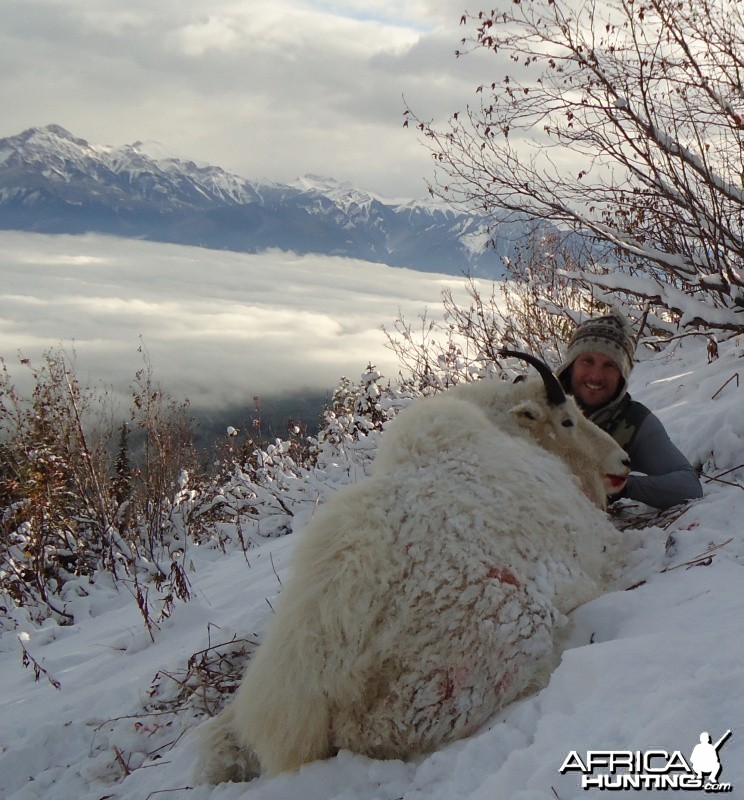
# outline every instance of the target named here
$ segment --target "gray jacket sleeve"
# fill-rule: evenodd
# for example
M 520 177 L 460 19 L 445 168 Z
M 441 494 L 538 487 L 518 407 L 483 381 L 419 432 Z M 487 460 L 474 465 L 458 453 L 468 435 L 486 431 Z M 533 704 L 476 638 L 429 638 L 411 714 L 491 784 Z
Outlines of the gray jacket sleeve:
M 661 422 L 653 413 L 649 413 L 640 426 L 628 450 L 632 472 L 644 473 L 640 475 L 630 475 L 623 496 L 642 502 L 650 506 L 663 509 L 703 495 L 703 491 L 698 476 L 687 459 L 672 442 Z

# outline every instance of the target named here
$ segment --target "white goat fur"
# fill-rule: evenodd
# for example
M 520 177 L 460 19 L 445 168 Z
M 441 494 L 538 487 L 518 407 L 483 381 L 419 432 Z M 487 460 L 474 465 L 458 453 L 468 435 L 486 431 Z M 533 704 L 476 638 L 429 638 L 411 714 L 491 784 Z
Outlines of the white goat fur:
M 541 378 L 532 378 L 515 384 L 485 380 L 459 384 L 449 391 L 447 395 L 468 400 L 479 406 L 494 425 L 513 435 L 531 438 L 543 447 L 559 456 L 567 465 L 586 495 L 600 508 L 605 509 L 607 495 L 618 491 L 619 487 L 608 482 L 607 475 L 625 475 L 628 471 L 627 455 L 612 438 L 585 417 L 571 396 L 560 406 L 550 406 L 546 403 L 544 385 Z
M 230 706 L 205 726 L 197 774 L 210 782 L 248 779 L 259 772 L 276 774 L 345 749 L 377 758 L 409 758 L 475 732 L 501 706 L 544 683 L 554 663 L 554 633 L 569 611 L 599 594 L 617 560 L 617 534 L 606 516 L 579 488 L 566 463 L 536 443 L 535 438 L 556 450 L 570 441 L 570 462 L 590 494 L 596 494 L 600 474 L 624 471 L 616 466 L 625 455 L 606 433 L 580 425 L 583 418 L 571 400 L 567 407 L 578 427 L 552 429 L 547 403 L 539 398 L 542 381 L 519 384 L 473 384 L 415 404 L 399 414 L 382 437 L 372 476 L 341 490 L 314 515 L 295 547 L 292 577 L 283 590 L 271 627 Z M 582 464 L 582 456 L 594 465 L 590 475 Z

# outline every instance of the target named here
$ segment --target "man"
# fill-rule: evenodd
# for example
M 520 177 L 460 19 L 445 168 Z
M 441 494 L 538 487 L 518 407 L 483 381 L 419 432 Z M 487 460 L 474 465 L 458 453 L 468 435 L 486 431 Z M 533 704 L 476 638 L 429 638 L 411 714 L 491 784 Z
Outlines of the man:
M 574 396 L 585 415 L 613 437 L 628 453 L 633 473 L 644 473 L 630 475 L 622 494 L 610 498 L 627 497 L 657 508 L 665 508 L 703 495 L 699 479 L 690 463 L 672 442 L 660 421 L 647 407 L 633 400 L 627 390 L 627 381 L 633 366 L 635 343 L 633 332 L 625 319 L 616 311 L 609 314 L 588 320 L 577 326 L 570 340 L 564 361 L 556 373 L 565 390 Z

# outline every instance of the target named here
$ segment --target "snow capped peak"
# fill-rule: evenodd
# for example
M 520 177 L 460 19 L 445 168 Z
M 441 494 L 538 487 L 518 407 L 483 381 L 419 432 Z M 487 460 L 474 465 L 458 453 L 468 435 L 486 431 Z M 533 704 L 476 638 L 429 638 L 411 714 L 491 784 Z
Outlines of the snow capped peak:
M 36 127 L 30 128 L 24 131 L 16 137 L 11 137 L 25 144 L 42 146 L 64 146 L 68 145 L 87 146 L 87 142 L 81 139 L 77 138 L 65 128 L 56 124 L 51 124 L 41 127 Z
M 317 192 L 323 194 L 336 197 L 353 195 L 366 200 L 372 199 L 372 196 L 368 193 L 358 189 L 348 182 L 341 182 L 329 177 L 320 176 L 313 174 L 306 174 L 289 185 L 302 191 Z
M 130 145 L 133 151 L 138 153 L 155 161 L 176 160 L 180 160 L 178 156 L 167 148 L 164 144 L 154 140 L 140 141 L 139 140 Z
M 342 184 L 335 179 L 314 174 L 309 173 L 299 177 L 289 185 L 302 190 L 309 191 L 314 190 L 324 192 L 331 191 L 335 191 L 339 189 L 352 189 L 351 184 L 347 183 Z
M 57 159 L 62 158 L 79 163 L 81 159 L 91 159 L 104 163 L 108 166 L 115 164 L 120 168 L 122 164 L 127 164 L 133 160 L 142 161 L 161 161 L 175 158 L 161 143 L 153 141 L 138 141 L 129 145 L 119 146 L 104 144 L 92 144 L 84 139 L 75 136 L 62 126 L 55 124 L 50 124 L 39 128 L 31 128 L 14 137 L 7 138 L 2 142 L 15 148 L 27 160 L 40 160 L 52 157 Z
M 29 129 L 32 131 L 36 131 L 40 133 L 45 133 L 64 139 L 71 141 L 78 141 L 68 130 L 61 126 L 56 124 L 50 124 L 39 129 Z
M 346 211 L 352 206 L 367 206 L 375 201 L 387 204 L 391 204 L 390 200 L 355 187 L 349 182 L 341 182 L 334 179 L 313 174 L 307 174 L 292 182 L 290 186 L 304 192 L 318 193 L 328 197 Z

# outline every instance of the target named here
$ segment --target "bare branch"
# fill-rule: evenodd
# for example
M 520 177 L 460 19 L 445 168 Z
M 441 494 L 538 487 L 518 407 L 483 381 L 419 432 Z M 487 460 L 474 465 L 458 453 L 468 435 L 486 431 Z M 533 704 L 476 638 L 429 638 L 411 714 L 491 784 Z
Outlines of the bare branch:
M 610 0 L 580 4 L 565 0 L 530 0 L 466 17 L 476 27 L 469 46 L 493 51 L 500 78 L 477 89 L 479 104 L 452 116 L 446 126 L 422 122 L 408 108 L 407 120 L 416 121 L 437 167 L 431 190 L 435 195 L 493 217 L 495 222 L 505 219 L 543 220 L 610 246 L 605 272 L 616 270 L 651 281 L 639 294 L 673 316 L 680 325 L 733 331 L 744 329 L 744 46 L 742 9 L 737 0 Z M 687 303 L 665 304 L 675 292 L 695 297 L 700 312 L 691 314 Z

